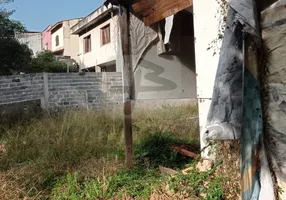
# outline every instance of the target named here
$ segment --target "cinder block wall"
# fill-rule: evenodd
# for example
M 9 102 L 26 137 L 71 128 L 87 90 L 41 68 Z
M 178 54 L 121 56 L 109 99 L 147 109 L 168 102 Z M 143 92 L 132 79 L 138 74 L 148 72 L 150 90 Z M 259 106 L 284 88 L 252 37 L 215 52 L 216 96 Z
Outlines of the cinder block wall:
M 60 109 L 76 107 L 83 108 L 99 108 L 105 105 L 107 106 L 122 103 L 122 74 L 117 72 L 118 73 L 44 73 L 8 76 L 0 76 L 0 105 L 16 103 L 40 99 L 41 99 L 41 106 L 49 109 Z

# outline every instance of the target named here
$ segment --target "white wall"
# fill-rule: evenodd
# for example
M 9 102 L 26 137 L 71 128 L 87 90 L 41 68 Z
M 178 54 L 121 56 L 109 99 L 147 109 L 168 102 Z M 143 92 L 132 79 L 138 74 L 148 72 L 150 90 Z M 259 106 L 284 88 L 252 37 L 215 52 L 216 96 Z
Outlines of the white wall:
M 218 38 L 219 18 L 217 10 L 221 9 L 216 0 L 193 0 L 194 20 L 194 24 L 196 43 L 195 41 L 196 60 L 197 82 L 197 87 L 199 107 L 199 115 L 201 136 L 204 131 L 203 128 L 205 125 L 211 101 L 216 73 L 218 65 L 219 56 L 219 52 L 214 56 L 213 53 L 215 49 L 219 51 L 221 45 L 220 41 L 214 49 L 207 50 L 212 41 Z M 205 145 L 202 140 L 201 142 L 202 147 L 206 146 Z
M 64 29 L 62 26 L 61 28 L 56 31 L 57 32 L 52 33 L 52 51 L 55 51 L 64 47 Z M 60 45 L 56 46 L 56 38 L 57 34 L 59 37 L 59 44 Z
M 18 36 L 17 37 L 20 43 L 27 44 L 28 47 L 33 51 L 33 55 L 35 55 L 42 50 L 42 37 L 41 33 L 26 33 Z
M 118 32 L 118 18 L 119 17 L 115 16 L 113 18 L 108 20 L 96 27 L 90 31 L 84 34 L 79 37 L 79 55 L 80 65 L 81 69 L 101 65 L 116 60 L 116 55 Z M 101 44 L 100 29 L 109 24 L 110 24 L 110 34 L 111 42 L 102 46 Z M 89 35 L 91 35 L 91 52 L 85 53 L 84 52 L 84 38 Z M 121 71 L 121 69 L 117 69 L 117 71 Z
M 79 36 L 77 35 L 72 35 L 71 28 L 73 26 L 77 23 L 78 23 L 79 19 L 75 19 L 73 20 L 69 20 L 64 22 L 63 25 L 64 31 L 63 29 L 64 39 L 64 56 L 70 56 L 70 57 L 78 62 L 79 62 Z
M 158 56 L 157 53 L 157 47 L 156 42 L 147 49 L 145 53 L 140 60 L 139 65 L 135 73 L 135 91 L 136 99 L 144 100 L 151 99 L 196 99 L 196 75 L 194 63 L 194 52 L 190 50 L 187 55 L 181 56 L 170 55 Z

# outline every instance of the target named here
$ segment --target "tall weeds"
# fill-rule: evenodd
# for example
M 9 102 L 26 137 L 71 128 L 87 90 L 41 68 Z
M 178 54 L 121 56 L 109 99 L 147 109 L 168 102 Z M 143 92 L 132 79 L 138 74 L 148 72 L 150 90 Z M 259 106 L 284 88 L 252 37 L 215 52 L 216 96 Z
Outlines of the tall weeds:
M 7 128 L 2 128 L 3 132 L 0 138 L 0 143 L 7 148 L 6 152 L 0 152 L 0 179 L 7 180 L 17 184 L 26 195 L 33 196 L 48 194 L 51 189 L 55 186 L 59 179 L 70 171 L 75 171 L 79 170 L 91 177 L 97 177 L 104 176 L 109 173 L 114 173 L 114 168 L 121 168 L 124 158 L 123 115 L 121 111 L 101 112 L 69 111 L 61 114 L 46 115 L 38 119 L 35 119 L 28 123 L 20 124 Z M 181 141 L 195 143 L 199 143 L 198 122 L 197 116 L 198 112 L 196 106 L 186 106 L 176 107 L 166 106 L 161 109 L 151 110 L 135 110 L 133 116 L 134 143 L 139 146 L 138 153 L 139 157 L 145 147 L 151 149 L 155 146 L 142 146 L 143 141 L 148 141 L 148 138 L 158 133 L 163 136 L 166 132 Z

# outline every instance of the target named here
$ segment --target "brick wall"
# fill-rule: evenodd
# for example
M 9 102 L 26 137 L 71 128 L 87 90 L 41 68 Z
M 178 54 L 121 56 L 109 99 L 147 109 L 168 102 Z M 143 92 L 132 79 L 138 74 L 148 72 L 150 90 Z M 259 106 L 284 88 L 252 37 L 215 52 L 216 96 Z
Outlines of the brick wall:
M 17 75 L 9 76 L 0 76 L 0 105 L 22 102 L 40 99 L 42 107 L 53 109 L 74 107 L 85 108 L 98 108 L 105 105 L 118 104 L 122 102 L 122 77 L 121 73 L 47 73 L 40 73 L 36 74 Z

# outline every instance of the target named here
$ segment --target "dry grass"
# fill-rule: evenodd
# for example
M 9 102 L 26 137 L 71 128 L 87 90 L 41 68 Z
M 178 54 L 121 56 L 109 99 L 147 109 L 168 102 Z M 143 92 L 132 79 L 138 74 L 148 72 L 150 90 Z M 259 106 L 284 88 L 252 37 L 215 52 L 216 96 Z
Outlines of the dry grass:
M 103 177 L 112 174 L 121 169 L 123 165 L 124 151 L 123 125 L 122 122 L 123 117 L 121 112 L 116 111 L 105 113 L 76 111 L 72 111 L 57 115 L 46 115 L 39 119 L 34 119 L 30 123 L 14 125 L 13 127 L 3 128 L 4 132 L 0 138 L 0 144 L 6 145 L 7 151 L 2 153 L 0 157 L 0 189 L 1 195 L 0 199 L 22 199 L 26 197 L 33 197 L 33 199 L 42 199 L 49 195 L 58 180 L 68 172 L 80 171 L 82 177 Z M 190 106 L 174 107 L 166 106 L 161 109 L 153 110 L 148 110 L 138 109 L 134 111 L 133 119 L 134 135 L 134 142 L 138 143 L 147 136 L 156 133 L 162 133 L 167 132 L 175 135 L 179 139 L 198 143 L 199 139 L 198 128 L 198 121 L 197 117 L 198 113 L 196 106 Z
M 229 200 L 239 200 L 241 196 L 241 187 L 240 182 L 241 178 L 240 171 L 240 143 L 237 139 L 236 141 L 222 141 L 216 142 L 217 152 L 217 160 L 221 160 L 222 161 L 222 165 L 218 168 L 217 173 L 218 174 L 223 174 L 225 178 L 224 184 L 224 188 L 226 196 L 225 198 Z

